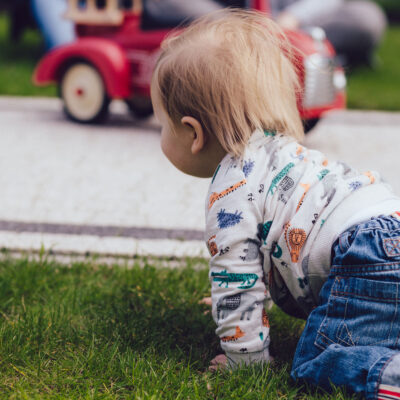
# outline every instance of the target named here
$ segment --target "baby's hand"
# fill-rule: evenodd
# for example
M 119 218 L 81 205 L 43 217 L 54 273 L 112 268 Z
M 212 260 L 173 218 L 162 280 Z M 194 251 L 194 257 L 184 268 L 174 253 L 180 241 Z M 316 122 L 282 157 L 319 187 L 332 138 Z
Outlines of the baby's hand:
M 203 304 L 210 306 L 212 305 L 212 301 L 211 297 L 205 297 L 198 303 Z
M 203 298 L 203 299 L 199 301 L 199 304 L 203 304 L 207 306 L 212 306 L 212 301 L 211 297 L 207 297 Z M 203 313 L 206 315 L 210 313 L 210 310 L 208 309 Z
M 227 368 L 228 364 L 227 363 L 227 356 L 226 358 L 225 354 L 219 354 L 210 362 L 209 371 L 216 371 L 220 369 L 224 369 Z

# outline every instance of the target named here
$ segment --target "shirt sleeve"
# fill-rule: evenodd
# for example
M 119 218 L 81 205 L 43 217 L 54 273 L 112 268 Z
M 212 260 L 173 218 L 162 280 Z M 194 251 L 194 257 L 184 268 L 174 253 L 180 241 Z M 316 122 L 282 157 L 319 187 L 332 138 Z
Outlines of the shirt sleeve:
M 258 237 L 258 224 L 262 221 L 262 217 L 245 176 L 239 169 L 217 184 L 211 186 L 206 208 L 206 241 L 211 255 L 210 266 L 210 274 L 212 301 L 212 314 L 217 326 L 216 332 L 221 341 L 221 346 L 227 356 L 229 364 L 233 367 L 241 363 L 269 362 L 269 323 L 264 307 L 267 292 L 263 277 L 263 259 L 260 249 L 261 243 Z

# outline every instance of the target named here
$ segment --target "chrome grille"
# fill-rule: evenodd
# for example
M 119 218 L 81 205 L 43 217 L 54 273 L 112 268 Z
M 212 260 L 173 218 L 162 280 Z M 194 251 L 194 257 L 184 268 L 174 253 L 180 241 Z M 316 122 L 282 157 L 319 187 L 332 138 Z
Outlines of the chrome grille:
M 336 89 L 334 80 L 335 74 L 335 67 L 333 59 L 317 54 L 313 54 L 305 59 L 304 63 L 305 71 L 305 82 L 304 89 L 303 108 L 310 108 L 328 105 L 334 101 L 336 96 Z

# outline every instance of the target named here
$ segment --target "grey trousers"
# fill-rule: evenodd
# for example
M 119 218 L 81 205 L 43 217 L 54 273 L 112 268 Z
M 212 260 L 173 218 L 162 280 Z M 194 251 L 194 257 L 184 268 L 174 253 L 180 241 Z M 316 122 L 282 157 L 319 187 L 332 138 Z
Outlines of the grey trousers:
M 223 6 L 213 0 L 143 0 L 144 13 L 144 17 L 147 22 L 149 28 L 156 27 L 175 27 L 183 23 L 192 21 L 211 12 L 216 11 L 223 8 Z
M 352 65 L 369 62 L 372 54 L 380 42 L 386 29 L 387 23 L 386 17 L 381 8 L 371 1 L 361 0 L 352 0 L 345 3 L 334 13 L 320 20 L 316 19 L 313 24 L 321 27 L 325 30 L 327 37 L 332 44 L 339 56 L 343 58 L 345 64 Z

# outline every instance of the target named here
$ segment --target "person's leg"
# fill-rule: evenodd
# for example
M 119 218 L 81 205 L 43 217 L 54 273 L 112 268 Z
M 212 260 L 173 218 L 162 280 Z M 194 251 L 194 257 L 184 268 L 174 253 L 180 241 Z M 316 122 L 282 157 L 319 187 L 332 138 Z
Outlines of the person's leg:
M 320 294 L 320 304 L 310 315 L 295 354 L 291 376 L 329 389 L 331 384 L 339 386 L 343 385 L 355 392 L 364 393 L 367 399 L 377 399 L 380 391 L 400 392 L 400 313 L 400 222 L 392 218 L 382 217 L 358 226 L 354 231 L 343 233 L 334 247 L 334 255 L 330 277 L 323 287 Z
M 320 21 L 313 21 L 325 30 L 327 37 L 332 44 L 336 51 L 349 65 L 353 65 L 370 62 L 373 52 L 380 42 L 385 30 L 387 23 L 385 15 L 378 5 L 371 1 L 363 0 L 352 0 L 344 3 L 342 7 L 336 12 Z
M 64 19 L 63 15 L 67 8 L 67 4 L 66 0 L 32 0 L 32 9 L 40 29 L 44 37 L 48 49 L 71 42 L 75 39 L 74 25 L 72 21 Z
M 400 354 L 394 350 L 373 343 L 381 341 L 373 339 L 376 333 L 371 332 L 370 337 L 364 332 L 357 330 L 350 321 L 354 321 L 356 326 L 365 322 L 357 322 L 358 317 L 356 309 L 358 305 L 348 306 L 351 301 L 350 297 L 335 302 L 335 294 L 340 288 L 333 279 L 324 286 L 323 290 L 328 296 L 324 295 L 323 304 L 314 310 L 310 315 L 297 347 L 291 374 L 294 379 L 307 381 L 309 383 L 322 387 L 327 390 L 331 390 L 331 385 L 344 386 L 357 393 L 364 393 L 367 399 L 375 399 L 383 369 L 393 357 Z M 373 323 L 386 325 L 387 321 L 373 318 L 373 310 L 366 311 Z M 397 374 L 398 386 L 400 386 L 400 370 L 394 370 Z M 390 327 L 382 335 L 387 336 Z M 384 313 L 380 316 L 388 317 L 388 313 Z M 368 322 L 365 323 L 366 331 L 368 328 Z M 349 309 L 357 314 L 351 314 Z M 342 286 L 348 290 L 348 286 Z M 368 341 L 372 345 L 367 345 Z M 391 339 L 395 342 L 396 338 Z

